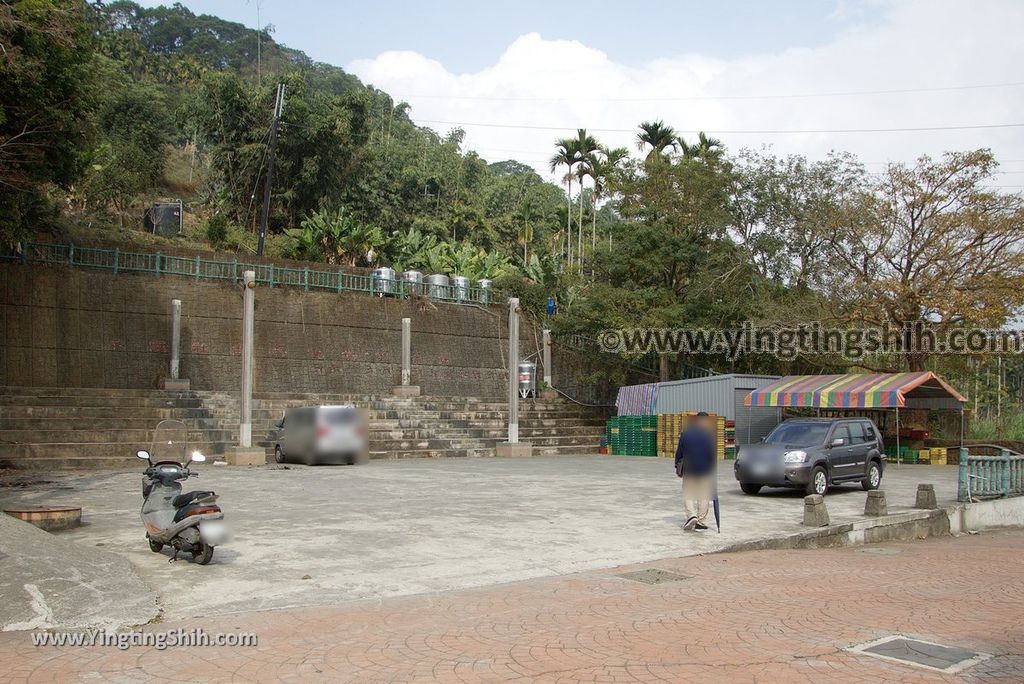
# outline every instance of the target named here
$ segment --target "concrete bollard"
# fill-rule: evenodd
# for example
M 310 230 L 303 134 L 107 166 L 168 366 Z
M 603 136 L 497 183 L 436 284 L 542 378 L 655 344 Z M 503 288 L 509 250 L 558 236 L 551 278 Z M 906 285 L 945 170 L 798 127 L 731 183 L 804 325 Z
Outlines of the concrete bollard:
M 804 497 L 804 508 L 803 525 L 813 527 L 824 527 L 829 525 L 829 516 L 825 505 L 824 498 L 820 495 L 815 494 Z
M 917 490 L 916 495 L 915 508 L 920 509 L 926 509 L 933 510 L 938 508 L 936 497 L 933 484 L 919 484 Z
M 872 490 L 867 492 L 867 495 L 864 512 L 864 516 L 879 517 L 887 516 L 887 506 L 884 491 L 880 490 Z

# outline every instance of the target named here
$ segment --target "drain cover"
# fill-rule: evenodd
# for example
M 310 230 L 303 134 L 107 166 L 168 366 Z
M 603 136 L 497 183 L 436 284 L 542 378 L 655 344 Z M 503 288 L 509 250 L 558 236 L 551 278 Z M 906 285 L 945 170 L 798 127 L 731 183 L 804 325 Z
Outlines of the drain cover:
M 992 656 L 958 647 L 952 647 L 897 635 L 893 635 L 847 649 L 851 651 L 874 657 L 948 673 L 960 672 Z
M 679 581 L 689 579 L 689 577 L 662 570 L 652 568 L 618 575 L 620 577 L 629 580 L 652 585 Z

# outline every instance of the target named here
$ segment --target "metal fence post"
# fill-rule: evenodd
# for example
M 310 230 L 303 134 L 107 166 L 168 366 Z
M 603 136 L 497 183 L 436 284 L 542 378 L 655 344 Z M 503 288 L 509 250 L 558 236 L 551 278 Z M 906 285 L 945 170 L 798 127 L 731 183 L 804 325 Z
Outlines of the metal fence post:
M 201 259 L 198 254 L 195 259 L 195 279 L 198 280 L 200 279 L 201 267 Z
M 343 289 L 344 275 L 343 271 L 339 270 L 337 274 L 337 293 L 341 293 Z
M 269 264 L 268 278 L 269 284 L 269 288 L 274 288 L 274 267 L 273 263 Z
M 958 490 L 957 499 L 960 502 L 968 502 L 968 488 L 969 468 L 968 464 L 969 456 L 967 448 L 960 447 L 959 452 Z
M 156 275 L 158 278 L 161 274 L 161 266 L 162 254 L 159 252 L 156 253 L 155 262 Z
M 114 263 L 113 268 L 115 275 L 119 273 L 119 262 L 120 252 L 119 248 L 115 248 L 114 253 Z
M 307 266 L 304 270 L 304 276 L 303 280 L 304 284 L 304 289 L 308 291 L 309 289 L 309 269 Z
M 69 247 L 69 268 L 74 268 L 75 246 L 72 242 Z
M 1010 457 L 1008 449 L 1000 449 L 1000 488 L 1004 498 L 1008 497 L 1010 493 Z

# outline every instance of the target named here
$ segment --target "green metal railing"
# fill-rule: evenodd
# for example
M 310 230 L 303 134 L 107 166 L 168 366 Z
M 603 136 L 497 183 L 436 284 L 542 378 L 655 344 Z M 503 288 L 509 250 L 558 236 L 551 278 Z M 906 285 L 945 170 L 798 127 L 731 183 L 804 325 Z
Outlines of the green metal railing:
M 62 244 L 26 242 L 20 254 L 0 253 L 0 261 L 53 265 L 104 270 L 116 273 L 142 273 L 157 276 L 176 276 L 204 280 L 218 280 L 240 282 L 245 271 L 254 270 L 257 283 L 272 287 L 298 287 L 307 290 L 342 292 L 361 292 L 378 296 L 407 297 L 412 295 L 427 296 L 431 299 L 459 304 L 490 304 L 493 296 L 489 288 L 411 283 L 400 280 L 386 280 L 362 274 L 292 267 L 262 263 L 249 263 L 235 259 L 228 261 L 207 258 L 136 252 Z
M 967 502 L 980 498 L 999 498 L 1024 494 L 1024 455 L 1013 453 L 1005 449 L 1001 450 L 998 456 L 969 455 L 967 448 L 961 448 L 960 453 L 958 487 L 958 501 Z

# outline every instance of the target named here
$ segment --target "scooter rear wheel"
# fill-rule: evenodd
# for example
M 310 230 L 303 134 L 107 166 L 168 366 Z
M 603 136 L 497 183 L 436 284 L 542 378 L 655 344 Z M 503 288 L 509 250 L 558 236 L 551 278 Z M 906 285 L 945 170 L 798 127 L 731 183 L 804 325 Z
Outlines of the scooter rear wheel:
M 197 549 L 192 552 L 193 556 L 193 560 L 196 564 L 205 565 L 209 563 L 212 559 L 214 547 L 204 542 L 203 542 L 198 545 Z

